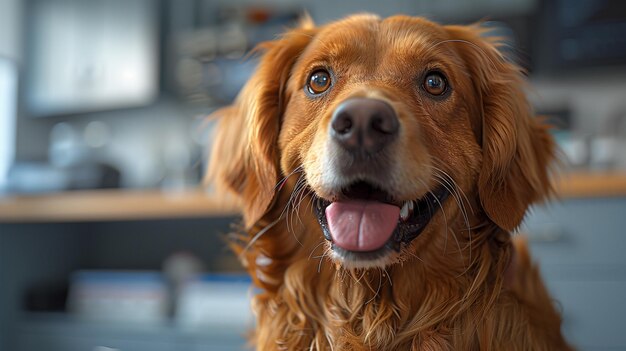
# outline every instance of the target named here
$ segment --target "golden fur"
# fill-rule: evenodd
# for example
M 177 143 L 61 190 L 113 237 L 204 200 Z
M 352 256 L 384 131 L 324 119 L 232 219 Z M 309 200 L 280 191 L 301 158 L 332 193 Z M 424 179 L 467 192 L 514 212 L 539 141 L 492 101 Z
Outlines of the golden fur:
M 275 40 L 260 45 L 263 55 L 258 68 L 233 105 L 216 113 L 220 120 L 209 172 L 215 183 L 237 195 L 243 205 L 244 229 L 233 245 L 260 291 L 252 300 L 258 323 L 251 342 L 259 350 L 560 350 L 570 349 L 560 332 L 560 319 L 522 240 L 513 240 L 510 233 L 520 224 L 530 204 L 543 200 L 551 191 L 547 168 L 554 154 L 553 141 L 541 121 L 535 118 L 525 97 L 521 70 L 502 56 L 495 38 L 488 38 L 479 26 L 442 26 L 420 18 L 397 16 L 382 20 L 372 15 L 358 15 L 318 28 L 309 20 Z M 351 269 L 332 259 L 311 207 L 312 196 L 330 196 L 320 180 L 330 115 L 340 102 L 355 96 L 375 97 L 386 101 L 397 111 L 403 131 L 395 149 L 397 177 L 390 179 L 407 199 L 417 197 L 441 181 L 444 173 L 455 183 L 453 193 L 420 236 L 400 252 L 388 266 L 370 269 Z M 414 75 L 433 65 L 445 70 L 455 89 L 445 101 L 429 99 L 416 92 Z M 309 99 L 302 90 L 310 70 L 321 64 L 336 67 L 339 72 L 332 91 L 322 99 Z

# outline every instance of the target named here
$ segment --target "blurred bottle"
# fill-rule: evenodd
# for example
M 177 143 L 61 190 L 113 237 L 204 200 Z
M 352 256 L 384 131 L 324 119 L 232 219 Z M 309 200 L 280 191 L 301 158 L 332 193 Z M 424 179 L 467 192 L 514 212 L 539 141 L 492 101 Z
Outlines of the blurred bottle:
M 181 251 L 172 254 L 163 262 L 163 272 L 169 284 L 170 292 L 170 315 L 174 315 L 176 312 L 176 302 L 178 299 L 185 284 L 190 281 L 204 271 L 204 265 L 202 261 L 194 255 L 188 252 Z

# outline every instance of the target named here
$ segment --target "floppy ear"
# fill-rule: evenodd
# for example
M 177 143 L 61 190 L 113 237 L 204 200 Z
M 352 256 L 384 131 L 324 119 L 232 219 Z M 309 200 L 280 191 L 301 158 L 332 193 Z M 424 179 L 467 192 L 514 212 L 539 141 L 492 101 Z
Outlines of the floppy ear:
M 254 74 L 246 84 L 233 104 L 214 113 L 220 119 L 215 135 L 208 172 L 208 178 L 216 183 L 218 189 L 226 189 L 232 192 L 240 199 L 243 206 L 245 226 L 249 227 L 261 218 L 272 202 L 275 192 L 279 173 L 279 156 L 277 146 L 280 124 L 280 117 L 288 97 L 285 91 L 286 83 L 289 78 L 293 64 L 311 40 L 314 30 L 312 21 L 306 16 L 300 27 L 289 32 L 277 40 L 262 43 L 254 50 L 263 52 L 260 62 Z
M 446 26 L 455 50 L 463 57 L 482 106 L 482 126 L 479 139 L 482 143 L 483 161 L 478 181 L 478 191 L 482 207 L 489 218 L 500 227 L 509 231 L 514 230 L 521 222 L 529 205 L 542 200 L 552 192 L 548 169 L 555 152 L 554 142 L 548 131 L 548 127 L 535 117 L 524 91 L 525 83 L 521 69 L 506 59 L 498 49 L 497 38 L 483 37 L 486 31 L 477 26 Z

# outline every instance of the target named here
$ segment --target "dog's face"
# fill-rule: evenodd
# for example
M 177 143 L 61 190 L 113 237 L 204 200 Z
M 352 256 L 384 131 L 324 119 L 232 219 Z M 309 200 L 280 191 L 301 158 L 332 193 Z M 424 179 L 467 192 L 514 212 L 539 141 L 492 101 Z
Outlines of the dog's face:
M 470 180 L 476 178 L 480 164 L 480 146 L 472 127 L 477 117 L 469 107 L 475 99 L 463 60 L 454 50 L 454 46 L 441 44 L 449 38 L 444 29 L 425 21 L 410 19 L 381 22 L 371 17 L 351 21 L 350 31 L 345 31 L 345 22 L 329 26 L 320 31 L 303 52 L 294 67 L 287 88 L 291 97 L 285 109 L 278 145 L 282 151 L 281 166 L 284 173 L 302 166 L 307 183 L 317 198 L 315 211 L 335 258 L 352 266 L 384 265 L 395 260 L 397 253 L 430 226 L 430 222 L 446 203 L 449 193 L 469 191 Z M 466 180 L 465 184 L 457 184 L 454 180 Z
M 216 175 L 243 198 L 247 224 L 252 225 L 272 206 L 285 207 L 277 203 L 276 184 L 294 174 L 301 176 L 298 186 L 310 192 L 312 207 L 299 207 L 300 215 L 315 217 L 334 260 L 347 267 L 365 268 L 392 264 L 418 255 L 435 241 L 448 240 L 449 230 L 466 230 L 465 235 L 484 218 L 507 230 L 512 230 L 519 224 L 529 204 L 543 197 L 550 188 L 545 168 L 552 153 L 552 144 L 545 130 L 533 118 L 520 87 L 518 70 L 500 55 L 494 45 L 480 36 L 480 30 L 472 27 L 441 26 L 419 18 L 395 17 L 384 20 L 364 14 L 319 28 L 308 26 L 288 33 L 283 39 L 267 44 L 268 49 L 257 72 L 234 107 L 238 121 L 233 117 L 223 128 L 213 160 Z M 239 132 L 249 127 L 244 137 L 237 138 L 237 124 Z

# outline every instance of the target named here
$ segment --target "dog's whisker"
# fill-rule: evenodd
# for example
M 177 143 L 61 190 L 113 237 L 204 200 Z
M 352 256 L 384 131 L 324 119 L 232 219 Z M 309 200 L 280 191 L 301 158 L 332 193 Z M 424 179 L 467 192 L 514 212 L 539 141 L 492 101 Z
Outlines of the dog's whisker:
M 383 268 L 382 268 L 387 277 L 389 282 L 392 287 L 393 285 L 390 274 L 389 273 L 384 266 Z
M 479 224 L 471 227 L 470 230 L 474 230 L 474 231 L 478 229 L 484 228 L 484 227 L 488 226 L 488 222 L 483 222 Z M 467 229 L 463 229 L 462 231 L 469 230 Z
M 373 293 L 374 293 L 372 297 L 367 301 L 365 302 L 365 306 L 366 305 L 375 300 L 375 299 L 378 295 L 382 286 L 382 271 L 379 267 L 379 282 L 378 287 L 376 291 L 373 290 L 369 284 L 368 285 L 368 286 Z
M 448 219 L 444 208 L 443 205 L 437 197 L 430 191 L 428 192 L 432 195 L 442 212 L 445 224 L 445 229 L 446 237 L 451 234 L 450 233 L 450 232 L 448 224 Z M 463 262 L 465 262 L 464 256 L 462 251 L 461 246 L 454 232 L 452 232 L 452 236 L 456 243 L 458 248 L 459 253 Z M 425 183 L 421 180 L 420 181 L 425 185 L 423 186 L 427 187 Z
M 464 219 L 469 225 L 469 218 L 463 201 L 455 186 L 450 181 L 448 176 L 436 173 L 432 174 L 438 179 L 440 184 L 452 195 L 454 199 L 462 213 Z
M 459 201 L 461 204 L 459 208 L 463 216 L 464 222 L 465 222 L 468 233 L 467 234 L 468 238 L 469 252 L 469 261 L 471 264 L 472 260 L 472 235 L 471 226 L 468 214 L 466 209 L 461 198 Z M 472 208 L 471 205 L 467 199 L 467 197 L 465 197 L 466 200 L 469 205 L 473 215 L 474 213 Z M 448 177 L 453 183 L 454 181 L 452 178 L 448 176 Z M 456 197 L 454 198 L 458 198 L 458 191 Z M 457 185 L 456 189 L 460 189 Z
M 406 250 L 406 252 L 410 255 L 414 257 L 423 263 L 423 264 L 428 265 L 426 261 L 425 261 L 421 258 L 409 250 Z
M 359 278 L 359 282 L 363 281 L 364 278 L 368 272 L 364 269 L 360 269 L 361 273 L 360 277 Z
M 439 184 L 451 195 L 455 201 L 459 209 L 466 224 L 469 226 L 469 219 L 466 212 L 463 204 L 461 200 L 456 192 L 454 192 L 453 188 L 450 184 L 446 182 L 445 178 L 437 174 L 434 174 L 435 180 L 438 184 Z
M 287 210 L 287 214 L 286 219 L 287 230 L 292 233 L 293 236 L 300 246 L 303 246 L 302 242 L 298 238 L 296 234 L 295 228 L 293 224 L 293 215 L 295 207 L 294 202 L 300 189 L 305 186 L 305 179 L 301 173 L 295 186 L 293 191 L 291 192 L 287 207 L 285 208 L 291 208 L 291 211 Z M 291 228 L 289 227 L 291 223 Z
M 429 190 L 428 193 L 432 196 L 435 201 L 439 206 L 439 207 L 442 211 L 442 214 L 444 218 L 444 222 L 446 227 L 446 233 L 448 230 L 448 222 L 447 217 L 444 210 L 442 205 L 438 199 L 433 192 Z M 424 186 L 427 190 L 429 188 L 427 184 L 421 179 L 418 179 Z M 429 209 L 432 213 L 432 209 L 430 207 L 430 202 L 428 202 Z
M 355 275 L 355 269 L 354 269 L 350 268 L 352 269 L 347 269 L 348 273 L 347 273 L 349 277 L 351 277 L 355 284 L 361 285 L 359 278 Z
M 304 223 L 300 214 L 301 210 L 302 204 L 312 191 L 305 184 L 300 191 L 300 193 L 298 197 L 297 203 L 294 209 L 295 214 L 298 221 L 301 226 L 304 226 Z
M 305 207 L 305 211 L 309 210 L 312 211 L 313 211 L 316 199 L 316 197 L 313 191 L 309 190 L 309 192 L 311 196 L 309 196 L 308 207 Z
M 287 202 L 287 213 L 286 217 L 287 225 L 287 230 L 291 232 L 292 232 L 289 225 L 290 225 L 290 215 L 292 211 L 290 210 L 293 206 L 295 195 L 299 188 L 303 178 L 301 174 L 297 180 L 295 185 L 290 194 L 290 196 Z
M 294 216 L 296 199 L 299 193 L 300 189 L 302 185 L 301 178 L 299 178 L 297 183 L 296 184 L 296 185 L 292 191 L 289 201 L 289 208 L 287 216 L 288 221 L 287 225 L 288 231 L 290 231 L 295 237 L 295 228 L 293 224 L 293 220 Z
M 282 209 L 280 216 L 260 230 L 250 239 L 246 245 L 242 250 L 239 256 L 243 257 L 257 241 L 264 234 L 277 224 L 283 217 L 288 207 L 290 202 L 288 201 L 286 206 Z M 290 174 L 286 176 L 276 185 L 275 189 L 281 186 L 281 183 L 287 182 L 287 179 L 298 172 L 302 172 L 303 168 L 304 167 L 300 166 L 294 169 Z M 301 244 L 296 236 L 296 240 Z M 302 176 L 300 174 L 300 179 Z
M 471 225 L 469 220 L 469 216 L 466 209 L 465 204 L 459 194 L 460 187 L 456 186 L 456 183 L 452 177 L 442 170 L 438 169 L 443 175 L 435 173 L 436 177 L 443 180 L 448 184 L 452 183 L 451 188 L 456 192 L 453 194 L 451 193 L 455 199 L 463 217 L 465 223 L 468 230 L 468 234 L 470 245 L 470 262 L 471 260 Z M 463 192 L 463 195 L 471 210 L 473 215 L 474 213 L 471 204 Z M 436 167 L 433 168 L 437 169 Z
M 325 243 L 325 240 L 323 240 L 314 247 L 309 255 L 308 259 L 310 260 L 312 257 L 312 256 L 316 249 Z
M 248 242 L 241 252 L 240 256 L 246 253 L 255 243 L 260 237 L 270 229 L 276 225 L 284 215 L 286 210 L 289 206 L 289 200 L 287 204 L 283 209 L 279 217 L 263 228 L 252 237 Z M 277 184 L 275 188 L 279 187 L 283 183 L 291 176 L 296 173 L 302 171 L 302 165 L 294 169 L 290 174 L 286 176 Z
M 287 210 L 288 212 L 288 209 L 291 203 L 291 200 L 293 196 L 293 189 L 290 195 L 290 197 L 286 203 L 286 204 L 281 212 L 281 213 L 278 218 L 282 218 L 286 213 Z M 302 176 L 301 174 L 296 182 L 296 187 L 299 181 Z
M 463 207 L 462 204 L 456 194 L 450 191 L 447 187 L 441 180 L 436 178 L 435 181 L 442 185 L 450 194 L 454 198 L 456 203 L 460 210 L 462 216 L 466 225 L 468 228 L 470 227 L 469 220 Z M 446 250 L 444 245 L 444 247 L 444 253 Z M 458 239 L 457 241 L 457 246 L 458 244 Z M 455 235 L 455 239 L 456 241 L 456 237 Z M 460 246 L 459 249 L 460 251 Z
M 303 186 L 301 188 L 300 193 L 297 198 L 297 204 L 294 209 L 296 216 L 298 220 L 301 225 L 304 225 L 300 216 L 300 211 L 302 203 L 311 192 L 306 183 L 307 182 L 303 182 Z
M 465 207 L 465 203 L 458 190 L 462 191 L 458 185 L 451 176 L 441 169 L 431 165 L 430 167 L 435 171 L 433 175 L 443 181 L 445 184 L 441 183 L 455 199 L 464 217 L 464 220 L 469 223 L 469 218 Z M 465 195 L 463 195 L 473 214 L 474 214 L 471 204 Z
M 436 171 L 435 176 L 446 181 L 447 184 L 451 184 L 452 189 L 455 190 L 456 194 L 452 194 L 456 201 L 463 216 L 467 229 L 468 233 L 469 249 L 469 262 L 473 261 L 472 260 L 472 240 L 471 225 L 469 220 L 469 216 L 465 207 L 466 202 L 470 208 L 472 215 L 474 215 L 474 211 L 470 202 L 466 195 L 456 182 L 453 177 L 443 170 L 431 164 L 431 168 Z M 439 162 L 443 163 L 439 158 L 435 157 Z M 462 194 L 463 198 L 461 199 L 459 194 Z M 464 203 L 463 199 L 466 201 Z
M 323 255 L 321 256 L 318 264 L 317 273 L 319 274 L 321 271 L 321 267 L 322 263 L 328 252 L 329 251 L 324 251 Z
M 475 214 L 474 210 L 471 203 L 468 198 L 464 191 L 458 184 L 455 180 L 454 178 L 441 168 L 432 165 L 429 166 L 444 176 L 448 181 L 452 183 L 453 187 L 456 192 L 461 194 L 466 204 L 470 207 L 471 213 L 471 214 Z M 435 156 L 432 156 L 434 159 L 442 164 L 444 163 L 441 159 Z
M 279 217 L 273 221 L 257 232 L 247 244 L 241 252 L 239 256 L 242 257 L 255 243 L 259 238 L 273 227 L 280 221 L 281 217 Z
M 275 191 L 283 186 L 286 181 L 294 174 L 303 172 L 303 166 L 297 166 L 292 172 L 285 176 L 280 180 L 278 181 L 273 190 Z

